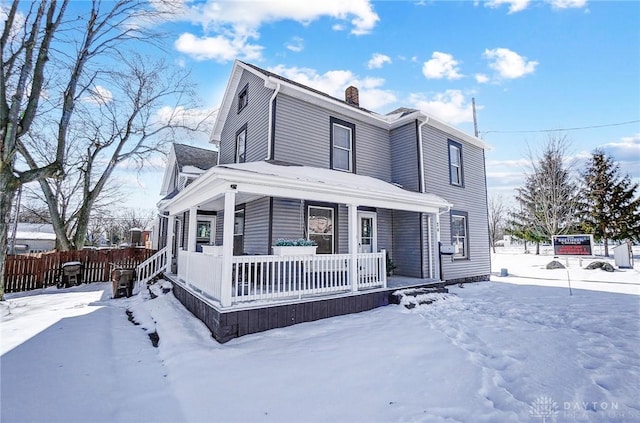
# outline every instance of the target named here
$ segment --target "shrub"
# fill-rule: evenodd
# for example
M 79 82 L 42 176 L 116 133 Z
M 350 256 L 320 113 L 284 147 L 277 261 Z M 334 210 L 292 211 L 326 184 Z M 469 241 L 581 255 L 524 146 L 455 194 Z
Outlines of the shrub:
M 317 246 L 317 243 L 315 241 L 306 239 L 305 238 L 295 239 L 283 239 L 281 238 L 276 241 L 276 246 Z

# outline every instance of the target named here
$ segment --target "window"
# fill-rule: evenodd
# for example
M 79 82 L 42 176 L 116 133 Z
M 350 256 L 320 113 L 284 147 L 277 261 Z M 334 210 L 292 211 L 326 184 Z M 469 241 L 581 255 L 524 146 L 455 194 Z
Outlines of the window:
M 246 149 L 247 127 L 246 123 L 236 134 L 236 146 L 235 159 L 235 163 L 244 163 L 246 160 Z
M 197 243 L 202 244 L 213 244 L 215 237 L 215 217 L 206 217 L 199 215 L 198 217 L 196 229 L 196 239 Z
M 248 83 L 240 92 L 238 95 L 238 113 L 240 113 L 248 104 Z
M 234 228 L 234 232 L 233 255 L 242 255 L 244 251 L 243 241 L 244 235 L 245 209 L 235 210 Z
M 451 239 L 452 245 L 457 249 L 453 257 L 455 259 L 468 259 L 469 257 L 468 223 L 468 214 L 469 213 L 451 210 Z
M 355 162 L 354 158 L 355 150 L 354 146 L 355 134 L 355 125 L 349 123 L 335 118 L 330 118 L 331 126 L 331 168 L 337 170 L 349 172 L 354 172 Z
M 449 152 L 449 156 L 450 184 L 458 186 L 464 186 L 463 179 L 462 156 L 462 144 L 449 140 L 448 145 Z
M 316 242 L 318 246 L 316 252 L 319 254 L 333 254 L 334 250 L 334 209 L 329 207 L 308 206 L 308 224 L 307 228 L 308 238 Z

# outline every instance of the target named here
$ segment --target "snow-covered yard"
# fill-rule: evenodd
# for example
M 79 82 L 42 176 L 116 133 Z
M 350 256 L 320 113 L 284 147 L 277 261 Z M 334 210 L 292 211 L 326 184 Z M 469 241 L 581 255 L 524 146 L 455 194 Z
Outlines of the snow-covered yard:
M 568 271 L 541 269 L 552 258 L 518 254 L 497 254 L 492 262 L 495 275 L 507 267 L 510 276 L 452 288 L 450 294 L 433 294 L 436 302 L 410 310 L 400 306 L 389 306 L 367 312 L 308 323 L 239 338 L 221 346 L 214 341 L 203 324 L 189 314 L 171 294 L 162 294 L 161 287 L 155 285 L 156 299 L 143 294 L 127 299 L 110 300 L 110 284 L 100 283 L 60 290 L 54 288 L 10 296 L 1 306 L 1 422 L 112 422 L 297 421 L 365 422 L 378 421 L 471 422 L 522 422 L 563 421 L 640 422 L 640 272 L 632 269 L 612 273 L 581 270 L 572 261 Z M 160 335 L 159 347 L 154 349 L 146 333 L 155 331 Z M 129 323 L 125 310 L 130 309 L 140 326 Z

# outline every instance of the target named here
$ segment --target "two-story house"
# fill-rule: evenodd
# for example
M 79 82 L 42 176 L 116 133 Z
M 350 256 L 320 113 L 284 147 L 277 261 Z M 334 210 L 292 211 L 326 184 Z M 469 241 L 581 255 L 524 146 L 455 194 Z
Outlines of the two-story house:
M 235 61 L 210 141 L 218 147 L 217 164 L 160 202 L 159 208 L 166 216 L 166 248 L 160 250 L 176 296 L 210 328 L 216 339 L 223 341 L 249 333 L 290 324 L 370 309 L 388 303 L 389 292 L 398 287 L 489 280 L 490 268 L 484 142 L 418 110 L 402 108 L 383 116 L 359 106 L 357 87 L 347 87 L 344 100 L 333 97 L 250 64 Z M 318 244 L 314 254 L 278 254 L 274 248 L 280 239 L 303 238 Z M 205 218 L 215 224 L 209 245 L 199 246 L 199 223 Z M 393 277 L 387 274 L 393 263 Z

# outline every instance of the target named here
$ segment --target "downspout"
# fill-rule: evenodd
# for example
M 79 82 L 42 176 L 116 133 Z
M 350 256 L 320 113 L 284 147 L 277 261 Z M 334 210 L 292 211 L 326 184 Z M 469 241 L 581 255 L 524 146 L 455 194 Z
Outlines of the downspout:
M 418 151 L 419 159 L 418 157 L 419 169 L 419 188 L 421 193 L 425 193 L 425 184 L 424 163 L 423 148 L 422 127 L 427 124 L 429 120 L 429 116 L 426 116 L 426 120 L 418 125 L 417 131 L 418 135 Z M 429 254 L 428 260 L 429 264 L 429 272 L 433 273 L 433 257 L 432 250 L 433 246 L 431 243 L 431 229 L 429 223 L 431 219 L 428 215 L 427 220 L 428 224 Z M 421 257 L 421 273 L 424 278 L 424 269 L 423 260 Z M 422 212 L 421 214 L 420 224 L 423 225 Z M 420 239 L 423 246 L 424 240 Z M 421 230 L 422 238 L 424 231 Z
M 426 116 L 426 120 L 418 125 L 418 143 L 419 165 L 420 189 L 420 193 L 425 193 L 425 179 L 424 163 L 423 148 L 422 127 L 425 126 L 429 121 L 429 116 Z
M 267 156 L 265 160 L 271 160 L 273 152 L 272 149 L 272 139 L 274 135 L 273 132 L 273 118 L 274 120 L 273 111 L 273 106 L 275 99 L 281 88 L 280 82 L 276 82 L 276 86 L 274 92 L 270 98 L 269 105 L 269 121 L 268 123 Z

